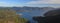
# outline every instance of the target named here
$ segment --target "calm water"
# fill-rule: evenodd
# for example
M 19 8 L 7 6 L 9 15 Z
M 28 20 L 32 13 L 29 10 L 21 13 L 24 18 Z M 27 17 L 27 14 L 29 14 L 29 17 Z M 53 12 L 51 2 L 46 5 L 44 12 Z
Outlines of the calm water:
M 26 12 L 28 11 L 20 12 L 16 12 L 22 14 L 21 18 L 22 16 L 22 18 L 26 18 L 32 22 L 30 23 L 36 23 L 36 21 L 34 21 L 33 22 L 32 17 L 37 16 L 43 16 L 43 13 L 46 11 L 42 10 L 33 10 L 31 11 L 30 11 Z
M 54 9 L 52 8 L 27 8 L 29 7 L 18 8 L 14 7 L 13 9 L 18 11 L 19 9 L 20 11 L 23 10 L 23 12 L 17 12 L 18 14 L 22 14 L 21 18 L 22 16 L 22 18 L 26 18 L 32 22 L 30 23 L 37 23 L 31 19 L 33 18 L 31 17 L 38 16 L 43 16 L 44 13 L 49 10 Z

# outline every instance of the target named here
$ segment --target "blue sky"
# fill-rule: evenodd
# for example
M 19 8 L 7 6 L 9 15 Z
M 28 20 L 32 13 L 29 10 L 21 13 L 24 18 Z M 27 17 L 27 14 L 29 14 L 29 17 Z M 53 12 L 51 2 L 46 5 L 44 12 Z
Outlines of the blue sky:
M 60 7 L 60 0 L 0 0 L 0 6 L 10 6 L 8 7 L 13 6 L 28 6 L 37 7 L 35 6 L 40 7 L 45 7 L 49 6 L 54 7 Z

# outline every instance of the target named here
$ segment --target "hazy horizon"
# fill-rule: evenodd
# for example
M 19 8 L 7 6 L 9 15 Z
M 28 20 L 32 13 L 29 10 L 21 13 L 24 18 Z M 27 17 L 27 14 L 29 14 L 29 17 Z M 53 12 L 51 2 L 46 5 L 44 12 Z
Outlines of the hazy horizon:
M 20 7 L 25 6 L 36 7 L 60 7 L 60 0 L 0 0 L 0 6 L 7 7 L 11 7 L 15 6 Z

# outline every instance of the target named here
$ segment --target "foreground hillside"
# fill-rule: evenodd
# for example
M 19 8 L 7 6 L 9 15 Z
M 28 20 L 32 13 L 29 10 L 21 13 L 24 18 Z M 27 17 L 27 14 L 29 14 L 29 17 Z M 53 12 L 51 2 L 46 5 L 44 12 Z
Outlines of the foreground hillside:
M 6 9 L 7 10 L 0 10 L 0 23 L 26 23 L 28 21 L 25 19 L 20 17 L 20 15 L 16 14 L 16 12 L 15 11 Z

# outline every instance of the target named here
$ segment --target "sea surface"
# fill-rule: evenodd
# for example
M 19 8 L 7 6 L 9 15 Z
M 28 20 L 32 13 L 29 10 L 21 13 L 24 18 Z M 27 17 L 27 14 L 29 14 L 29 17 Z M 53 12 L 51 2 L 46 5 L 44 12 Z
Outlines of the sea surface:
M 40 16 L 44 17 L 44 14 L 50 10 L 55 9 L 53 8 L 46 7 L 42 8 L 30 8 L 32 7 L 28 8 L 28 7 L 19 8 L 13 7 L 15 8 L 11 8 L 18 11 L 19 10 L 22 12 L 17 12 L 17 14 L 19 14 L 21 18 L 26 18 L 27 19 L 32 23 L 38 23 L 32 19 L 32 18 L 36 16 Z M 24 11 L 21 11 L 22 10 Z
M 43 16 L 43 14 L 47 11 L 45 10 L 30 10 L 32 11 L 28 11 L 18 12 L 16 13 L 21 14 L 21 17 L 24 18 L 28 19 L 31 23 L 38 23 L 32 19 L 32 17 L 37 16 Z

